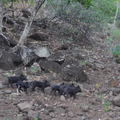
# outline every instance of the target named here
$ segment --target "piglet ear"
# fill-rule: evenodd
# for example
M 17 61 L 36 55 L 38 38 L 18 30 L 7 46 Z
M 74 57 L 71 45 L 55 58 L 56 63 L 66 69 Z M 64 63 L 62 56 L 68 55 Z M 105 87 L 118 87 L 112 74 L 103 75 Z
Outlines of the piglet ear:
M 76 87 L 80 88 L 79 85 Z

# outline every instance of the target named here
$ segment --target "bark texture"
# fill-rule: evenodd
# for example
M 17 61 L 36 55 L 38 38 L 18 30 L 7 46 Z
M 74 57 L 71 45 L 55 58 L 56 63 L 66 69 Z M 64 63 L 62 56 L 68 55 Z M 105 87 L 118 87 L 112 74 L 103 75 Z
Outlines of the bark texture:
M 18 43 L 18 46 L 20 46 L 24 45 L 24 42 L 29 32 L 29 30 L 34 19 L 38 11 L 44 3 L 46 1 L 44 0 L 39 0 L 36 5 L 31 15 L 31 16 L 28 21 L 26 25 L 22 35 Z
M 2 33 L 2 17 L 3 19 L 2 14 L 3 4 L 4 3 L 0 2 L 0 30 Z

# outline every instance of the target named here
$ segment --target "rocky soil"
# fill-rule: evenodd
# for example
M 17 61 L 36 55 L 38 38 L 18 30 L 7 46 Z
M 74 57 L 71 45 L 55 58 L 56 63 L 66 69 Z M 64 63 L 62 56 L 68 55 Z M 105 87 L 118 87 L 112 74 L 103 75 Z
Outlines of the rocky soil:
M 54 94 L 50 95 L 50 92 L 51 88 L 49 87 L 45 89 L 45 93 L 44 95 L 40 89 L 36 89 L 36 92 L 32 93 L 28 90 L 28 95 L 24 94 L 25 93 L 17 95 L 16 90 L 16 86 L 14 85 L 15 89 L 9 88 L 8 90 L 6 85 L 8 76 L 15 75 L 15 71 L 6 71 L 0 70 L 0 119 L 3 120 L 62 120 L 60 119 L 67 120 L 119 120 L 120 118 L 120 107 L 119 109 L 120 103 L 120 98 L 119 94 L 120 90 L 119 75 L 119 64 L 117 64 L 112 56 L 112 54 L 106 51 L 105 48 L 107 45 L 106 43 L 102 44 L 101 44 L 102 48 L 97 47 L 96 51 L 91 49 L 91 50 L 86 48 L 86 47 L 83 49 L 76 45 L 78 47 L 78 51 L 80 50 L 84 51 L 81 53 L 84 57 L 89 58 L 86 63 L 82 65 L 85 73 L 86 73 L 89 79 L 92 83 L 82 82 L 81 83 L 73 82 L 74 84 L 78 84 L 82 88 L 82 92 L 77 94 L 77 96 L 75 100 L 73 100 L 73 98 L 66 99 L 66 97 L 62 96 L 59 99 L 59 96 L 54 96 Z M 41 80 L 48 79 L 52 85 L 59 84 L 63 82 L 62 78 L 60 74 L 52 73 L 44 73 L 42 72 L 38 75 L 31 75 L 27 74 L 27 69 L 25 68 L 21 71 L 26 74 L 29 81 L 37 80 Z M 99 40 L 103 40 L 99 38 L 96 39 L 100 39 L 95 43 L 99 45 Z M 66 84 L 70 84 L 67 81 Z
M 77 61 L 82 66 L 84 71 L 88 77 L 91 82 L 90 83 L 86 81 L 81 82 L 71 81 L 67 82 L 62 79 L 63 78 L 62 74 L 56 73 L 50 70 L 49 73 L 44 72 L 40 70 L 39 73 L 34 74 L 30 74 L 27 67 L 22 68 L 21 71 L 19 69 L 11 70 L 7 70 L 7 71 L 0 69 L 0 120 L 120 120 L 120 74 L 119 75 L 120 69 L 120 64 L 116 63 L 114 58 L 110 50 L 113 46 L 108 45 L 105 40 L 108 35 L 103 35 L 99 33 L 93 36 L 93 40 L 94 46 L 90 45 L 74 43 L 73 41 L 67 46 L 63 46 L 62 40 L 67 36 L 62 36 L 54 34 L 48 29 L 41 31 L 50 35 L 47 41 L 39 41 L 31 40 L 31 38 L 27 38 L 26 45 L 30 43 L 38 43 L 44 46 L 49 46 L 52 52 L 63 50 L 67 55 L 67 59 L 73 59 Z M 75 84 L 80 85 L 82 92 L 77 94 L 76 99 L 70 98 L 68 100 L 63 96 L 59 97 L 58 94 L 56 97 L 54 94 L 50 95 L 51 88 L 47 87 L 45 90 L 45 94 L 44 95 L 40 89 L 36 89 L 36 91 L 32 93 L 28 89 L 28 94 L 22 93 L 18 95 L 16 90 L 16 86 L 14 85 L 15 88 L 13 89 L 10 87 L 8 90 L 7 85 L 7 77 L 17 75 L 17 71 L 23 73 L 28 77 L 28 81 L 38 80 L 43 81 L 44 79 L 48 79 L 52 85 L 59 84 L 62 82 L 68 84 L 72 82 Z M 4 32 L 8 38 L 14 36 L 14 40 L 19 40 L 20 35 L 20 31 L 15 32 L 11 26 L 7 25 L 8 30 Z M 34 24 L 29 32 L 34 32 L 35 27 Z M 79 60 L 80 54 L 85 60 Z M 75 56 L 77 52 L 77 57 Z

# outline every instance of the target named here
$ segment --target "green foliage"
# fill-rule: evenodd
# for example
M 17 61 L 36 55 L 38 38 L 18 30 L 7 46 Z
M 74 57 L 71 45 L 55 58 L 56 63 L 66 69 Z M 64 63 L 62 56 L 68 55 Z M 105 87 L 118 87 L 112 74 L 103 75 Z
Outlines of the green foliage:
M 103 102 L 105 103 L 101 105 L 103 106 L 107 106 L 112 102 L 110 101 L 106 102 Z
M 39 70 L 39 67 L 37 66 L 33 67 L 32 67 L 31 71 L 34 73 Z
M 2 2 L 5 4 L 7 4 L 11 2 L 12 3 L 17 2 L 18 4 L 20 0 L 0 0 Z M 29 4 L 29 3 L 33 5 L 34 5 L 35 0 L 30 0 L 32 1 L 27 0 L 23 0 L 25 1 L 25 3 Z
M 113 35 L 116 40 L 120 38 L 120 30 L 118 29 L 114 29 L 116 30 L 112 31 Z
M 99 100 L 102 100 L 102 96 L 100 95 L 97 96 L 101 99 Z
M 78 3 L 82 3 L 80 4 L 84 6 L 82 7 L 90 8 L 88 7 L 93 6 L 92 1 L 94 0 L 68 0 L 68 4 L 70 4 L 70 2 L 75 3 L 80 2 Z
M 116 56 L 120 57 L 120 44 L 117 44 L 113 50 L 113 55 Z
M 103 102 L 105 103 L 101 105 L 104 106 L 105 106 L 104 109 L 105 113 L 106 112 L 111 109 L 113 108 L 108 105 L 112 102 L 110 101 L 107 102 Z
M 38 120 L 38 118 L 33 119 L 36 120 Z

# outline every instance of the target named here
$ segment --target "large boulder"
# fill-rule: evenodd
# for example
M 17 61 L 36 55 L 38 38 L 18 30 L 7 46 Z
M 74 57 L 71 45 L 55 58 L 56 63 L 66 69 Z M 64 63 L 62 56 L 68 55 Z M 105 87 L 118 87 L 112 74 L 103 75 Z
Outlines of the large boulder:
M 87 80 L 87 76 L 84 72 L 83 69 L 77 61 L 73 60 L 66 60 L 62 65 L 62 69 L 61 73 L 62 75 L 62 79 L 66 81 L 78 81 L 76 82 L 80 81 L 78 82 L 86 81 Z
M 21 57 L 22 60 L 24 65 L 29 66 L 31 66 L 32 65 L 34 61 L 36 61 L 37 58 L 38 60 L 38 56 L 36 56 L 33 50 L 28 48 L 27 46 L 18 46 L 12 50 L 14 51 L 14 52 Z
M 34 49 L 35 54 L 40 57 L 45 57 L 45 58 L 50 56 L 50 52 L 48 48 L 47 47 L 43 47 L 39 45 L 40 46 L 36 46 L 36 49 Z
M 61 71 L 61 67 L 58 63 L 50 61 L 43 61 L 43 60 L 39 62 L 39 64 L 41 68 L 44 72 L 51 72 L 60 73 Z
M 8 52 L 8 51 L 3 50 L 1 51 L 0 52 L 0 69 L 7 70 L 15 69 L 14 62 L 17 63 L 17 62 L 21 62 L 21 60 L 19 56 L 12 52 Z
M 41 69 L 38 63 L 34 62 L 36 63 L 33 63 L 33 64 L 30 68 L 28 73 L 35 75 L 39 75 L 41 73 Z
M 70 58 L 71 57 L 72 57 L 79 60 L 84 60 L 83 56 L 77 51 L 75 50 L 71 50 L 65 55 Z
M 61 51 L 57 52 L 56 52 L 47 58 L 48 61 L 58 62 L 59 63 L 63 63 L 63 62 L 65 59 L 65 54 Z
M 10 46 L 10 40 L 8 39 L 0 32 L 0 46 L 7 47 L 5 46 Z
M 50 37 L 45 33 L 39 32 L 41 33 L 34 33 L 28 37 L 31 38 L 37 41 L 45 41 Z
M 113 101 L 113 104 L 119 107 L 120 107 L 120 95 L 118 96 L 117 96 L 113 99 L 112 103 Z
M 10 50 L 8 51 L 6 51 L 9 57 L 11 58 L 14 65 L 17 66 L 21 64 L 23 62 L 20 56 L 14 52 Z

